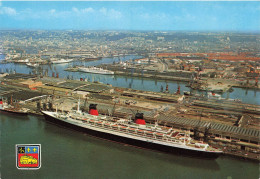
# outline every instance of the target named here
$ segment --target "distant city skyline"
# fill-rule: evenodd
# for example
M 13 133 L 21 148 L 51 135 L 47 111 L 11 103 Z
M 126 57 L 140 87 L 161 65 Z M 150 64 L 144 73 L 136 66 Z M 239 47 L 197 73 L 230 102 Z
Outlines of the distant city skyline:
M 0 29 L 32 29 L 55 30 L 140 30 L 177 31 L 234 31 L 259 32 L 260 26 L 259 20 L 260 18 L 260 2 L 256 1 L 221 1 L 217 2 L 201 1 L 163 1 L 130 1 L 126 2 L 122 1 L 81 1 L 77 2 L 73 1 L 59 1 L 55 2 L 49 1 L 44 2 L 40 1 L 27 1 L 23 2 L 7 1 L 0 1 L 0 18 L 1 22 Z

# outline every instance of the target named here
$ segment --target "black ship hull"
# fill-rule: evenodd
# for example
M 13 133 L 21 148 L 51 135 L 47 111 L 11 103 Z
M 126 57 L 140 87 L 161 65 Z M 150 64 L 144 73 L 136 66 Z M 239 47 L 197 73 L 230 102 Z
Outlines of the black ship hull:
M 94 130 L 75 125 L 55 118 L 46 114 L 44 114 L 46 120 L 53 123 L 82 132 L 86 133 L 93 136 L 121 143 L 130 145 L 147 149 L 150 149 L 162 152 L 170 153 L 180 155 L 196 157 L 197 158 L 214 159 L 218 158 L 221 153 L 216 152 L 206 152 L 194 150 L 185 149 L 181 148 L 167 146 L 149 142 L 142 141 L 125 137 L 111 134 Z

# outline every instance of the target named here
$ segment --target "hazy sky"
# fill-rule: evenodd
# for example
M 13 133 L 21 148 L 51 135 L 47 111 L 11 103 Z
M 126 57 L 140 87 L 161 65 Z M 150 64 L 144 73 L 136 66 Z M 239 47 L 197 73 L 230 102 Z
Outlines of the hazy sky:
M 224 2 L 211 2 L 199 1 L 195 2 L 161 1 L 156 2 L 152 1 L 148 2 L 147 1 L 113 2 L 108 1 L 86 2 L 64 1 L 66 2 L 31 2 L 33 1 L 22 2 L 0 1 L 0 29 L 67 29 L 100 30 L 178 30 L 201 31 L 260 31 L 260 2 L 246 2 L 241 1 L 237 2 L 232 1 Z

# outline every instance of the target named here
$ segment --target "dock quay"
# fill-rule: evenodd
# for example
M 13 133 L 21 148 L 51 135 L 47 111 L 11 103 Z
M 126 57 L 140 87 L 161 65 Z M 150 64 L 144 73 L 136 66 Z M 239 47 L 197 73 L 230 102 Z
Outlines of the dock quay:
M 202 91 L 214 92 L 221 93 L 232 91 L 232 87 L 241 88 L 245 88 L 249 89 L 260 90 L 260 86 L 250 85 L 252 84 L 247 84 L 247 80 L 238 81 L 234 79 L 230 79 L 214 78 L 204 77 L 194 80 L 194 76 L 196 76 L 196 72 L 184 71 L 163 71 L 161 72 L 153 70 L 145 70 L 137 68 L 126 68 L 105 64 L 104 64 L 97 66 L 103 69 L 109 70 L 114 72 L 114 75 L 124 76 L 128 76 L 140 78 L 146 78 L 158 80 L 171 81 L 177 81 L 186 82 L 188 87 Z M 66 71 L 77 72 L 79 71 L 77 66 L 75 67 L 69 67 L 65 69 Z
M 80 100 L 80 108 L 84 111 L 88 111 L 89 104 L 93 103 L 98 104 L 98 109 L 101 114 L 117 117 L 132 119 L 137 112 L 142 112 L 147 123 L 153 123 L 157 122 L 161 125 L 169 126 L 181 131 L 189 131 L 192 137 L 207 141 L 214 146 L 218 146 L 224 150 L 225 154 L 260 161 L 259 155 L 260 153 L 260 128 L 259 124 L 260 116 L 260 105 L 255 105 L 235 102 L 233 101 L 221 101 L 190 96 L 186 97 L 182 95 L 165 93 L 144 91 L 115 87 L 106 84 L 74 80 L 68 80 L 59 78 L 38 76 L 26 74 L 5 74 L 0 79 L 0 97 L 5 101 L 10 101 L 10 98 L 24 107 L 30 109 L 30 113 L 41 115 L 40 110 L 57 110 L 65 112 L 76 108 L 78 101 Z
M 152 74 L 140 73 L 130 72 L 114 71 L 114 73 L 115 75 L 128 76 L 143 78 L 151 78 L 159 80 L 163 80 L 176 81 L 188 82 L 191 80 L 188 78 L 182 77 L 170 76 L 163 74 L 154 73 Z
M 244 113 L 255 114 L 260 115 L 260 109 L 258 105 L 244 104 L 239 105 L 232 103 L 226 103 L 218 102 L 214 103 L 214 100 L 204 101 L 195 100 L 194 99 L 193 104 L 197 106 L 208 107 L 216 109 L 220 109 L 224 110 L 240 112 Z

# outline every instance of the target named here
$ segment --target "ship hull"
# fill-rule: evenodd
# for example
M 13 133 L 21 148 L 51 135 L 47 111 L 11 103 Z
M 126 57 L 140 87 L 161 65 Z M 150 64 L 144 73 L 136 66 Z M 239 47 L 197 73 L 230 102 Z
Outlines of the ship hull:
M 55 64 L 61 64 L 66 63 L 70 63 L 74 60 L 61 60 L 57 61 L 53 61 L 50 63 Z
M 101 60 L 102 58 L 103 57 L 98 57 L 96 58 L 84 58 L 84 61 L 92 61 Z
M 0 112 L 10 113 L 13 114 L 22 115 L 26 115 L 29 113 L 25 112 L 22 112 L 16 111 L 5 109 L 0 109 Z
M 97 72 L 87 71 L 81 70 L 81 72 L 88 73 L 100 74 L 105 75 L 114 75 L 111 73 L 107 73 Z
M 199 158 L 214 159 L 218 158 L 221 153 L 213 152 L 207 152 L 192 150 L 174 147 L 162 145 L 154 143 L 142 141 L 121 136 L 115 135 L 108 133 L 102 132 L 79 126 L 60 120 L 55 118 L 55 117 L 47 115 L 48 114 L 43 113 L 46 120 L 53 123 L 69 128 L 85 133 L 89 134 L 89 135 L 117 142 L 143 148 L 148 149 L 156 150 L 157 151 L 175 154 L 194 157 Z
M 108 75 L 112 75 L 115 73 L 111 71 L 103 71 L 95 70 L 87 68 L 80 68 L 78 70 L 81 72 L 90 73 L 99 74 Z
M 89 73 L 99 74 L 106 75 L 112 75 L 115 73 L 110 73 L 100 72 L 90 71 L 84 70 L 80 70 L 80 72 Z

